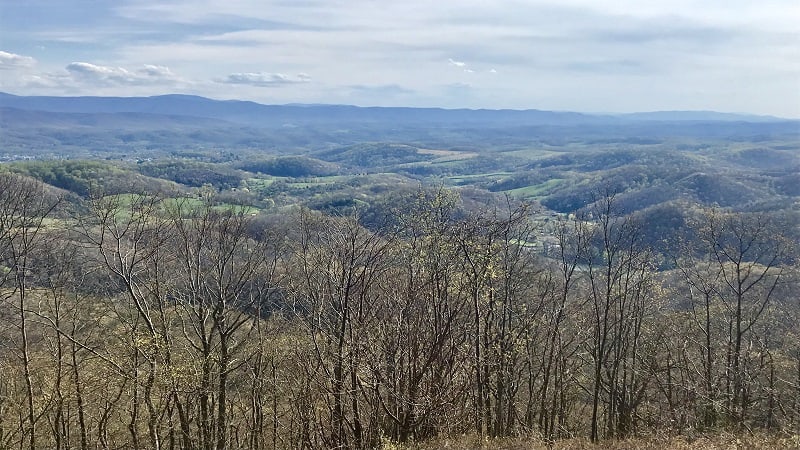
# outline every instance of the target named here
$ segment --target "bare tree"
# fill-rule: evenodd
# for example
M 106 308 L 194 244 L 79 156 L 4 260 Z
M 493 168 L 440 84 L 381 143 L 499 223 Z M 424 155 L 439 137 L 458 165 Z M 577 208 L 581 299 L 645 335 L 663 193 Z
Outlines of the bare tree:
M 27 437 L 29 448 L 33 450 L 37 448 L 37 439 L 36 425 L 43 412 L 36 409 L 30 342 L 28 309 L 31 279 L 39 268 L 35 266 L 36 254 L 46 242 L 45 221 L 59 204 L 59 199 L 47 193 L 42 183 L 17 175 L 0 173 L 0 299 L 4 302 L 14 299 L 17 318 L 15 325 L 19 332 L 18 355 L 21 361 L 25 390 L 25 400 L 27 408 L 24 424 L 20 421 L 20 426 Z
M 373 389 L 378 401 L 379 411 L 385 418 L 384 430 L 387 437 L 400 442 L 424 439 L 462 424 L 466 418 L 462 410 L 469 385 L 464 376 L 468 360 L 463 348 L 467 338 L 465 322 L 470 297 L 461 277 L 461 262 L 456 223 L 454 219 L 457 197 L 443 190 L 427 191 L 421 189 L 403 200 L 402 207 L 395 210 L 392 222 L 398 225 L 393 232 L 400 238 L 393 256 L 389 288 L 382 300 L 376 339 L 370 353 L 370 369 L 373 376 Z
M 552 286 L 547 277 L 540 278 L 533 264 L 533 255 L 526 246 L 533 237 L 526 204 L 514 207 L 508 199 L 505 211 L 495 210 L 484 215 L 469 216 L 460 221 L 455 238 L 459 245 L 462 272 L 469 287 L 471 303 L 471 332 L 473 343 L 473 367 L 476 429 L 480 435 L 486 432 L 493 436 L 505 436 L 513 434 L 517 420 L 516 399 L 522 373 L 523 337 L 530 334 L 532 325 L 542 308 Z
M 751 358 L 749 341 L 758 338 L 752 332 L 766 312 L 785 272 L 784 266 L 791 251 L 791 242 L 783 237 L 779 227 L 764 214 L 738 214 L 713 210 L 706 210 L 697 228 L 699 248 L 695 250 L 703 259 L 707 275 L 702 276 L 702 285 L 697 281 L 687 280 L 695 287 L 700 286 L 709 312 L 711 302 L 718 302 L 724 311 L 726 340 L 723 344 L 725 349 L 724 374 L 725 409 L 731 420 L 740 425 L 745 425 L 750 401 Z M 707 378 L 711 376 L 713 354 L 710 329 L 711 313 L 707 312 L 704 330 L 706 334 Z
M 623 216 L 616 210 L 615 195 L 607 193 L 597 200 L 593 213 L 595 217 L 593 238 L 596 242 L 595 252 L 586 259 L 587 278 L 590 285 L 589 303 L 592 320 L 592 335 L 589 348 L 592 362 L 591 381 L 592 412 L 591 419 L 591 439 L 596 442 L 603 436 L 612 437 L 625 436 L 633 430 L 636 409 L 643 399 L 650 380 L 655 371 L 652 365 L 655 361 L 652 351 L 645 346 L 644 333 L 647 329 L 645 321 L 652 318 L 649 311 L 655 304 L 652 276 L 654 269 L 651 253 L 640 245 L 639 226 L 628 217 Z M 605 433 L 601 432 L 601 412 L 603 416 Z
M 150 194 L 126 194 L 128 195 L 96 196 L 90 200 L 90 216 L 81 222 L 81 233 L 86 247 L 95 251 L 101 265 L 107 271 L 112 281 L 124 294 L 131 306 L 132 315 L 126 310 L 122 310 L 120 316 L 128 328 L 131 357 L 128 376 L 133 380 L 132 400 L 128 427 L 134 448 L 143 448 L 138 431 L 140 407 L 144 403 L 148 441 L 147 448 L 161 449 L 160 419 L 162 406 L 157 399 L 156 387 L 164 361 L 168 354 L 169 333 L 166 304 L 165 273 L 162 269 L 170 255 L 166 252 L 166 243 L 170 235 L 170 224 L 162 213 L 162 197 Z M 140 371 L 143 362 L 145 367 L 144 375 Z
M 391 242 L 376 233 L 362 228 L 355 216 L 324 219 L 304 210 L 300 212 L 297 220 L 300 234 L 295 265 L 297 275 L 296 282 L 291 287 L 291 294 L 299 307 L 311 341 L 312 358 L 308 370 L 325 393 L 326 415 L 318 418 L 326 423 L 319 432 L 324 446 L 331 448 L 361 448 L 374 446 L 379 434 L 371 409 L 363 406 L 365 350 L 372 343 L 369 334 L 375 319 L 378 287 L 387 268 L 388 253 Z
M 703 395 L 705 403 L 702 407 L 702 425 L 706 427 L 712 427 L 716 424 L 718 412 L 717 407 L 719 392 L 719 373 L 717 365 L 719 332 L 716 318 L 718 314 L 717 307 L 721 272 L 719 266 L 712 261 L 708 256 L 698 260 L 692 244 L 684 242 L 682 246 L 684 257 L 676 260 L 676 265 L 683 278 L 691 304 L 692 320 L 702 335 L 701 342 L 701 358 Z
M 275 291 L 274 279 L 278 255 L 271 246 L 272 242 L 263 235 L 260 240 L 251 236 L 251 218 L 243 208 L 218 209 L 214 207 L 211 198 L 207 198 L 197 207 L 179 201 L 170 212 L 171 224 L 175 234 L 174 249 L 176 259 L 173 280 L 174 287 L 170 294 L 180 306 L 181 315 L 179 319 L 184 337 L 200 365 L 200 382 L 196 392 L 199 399 L 199 435 L 197 441 L 201 448 L 221 450 L 242 444 L 231 440 L 236 438 L 229 433 L 232 426 L 230 388 L 232 376 L 254 356 L 244 351 L 248 341 L 258 328 L 259 316 L 268 312 L 269 304 Z M 187 434 L 188 423 L 183 423 L 183 433 Z
M 537 316 L 545 318 L 537 325 L 542 330 L 541 337 L 531 339 L 529 354 L 540 356 L 530 362 L 529 401 L 526 423 L 533 429 L 534 408 L 538 406 L 538 430 L 549 440 L 554 440 L 567 432 L 567 413 L 570 407 L 570 386 L 577 386 L 578 382 L 570 377 L 578 372 L 576 353 L 585 338 L 580 331 L 587 327 L 580 322 L 581 301 L 576 300 L 581 296 L 579 292 L 583 266 L 591 252 L 593 228 L 581 218 L 559 218 L 553 231 L 558 243 L 551 252 L 557 254 L 556 269 L 549 271 L 553 276 L 546 281 L 555 285 L 545 299 L 549 301 Z M 534 373 L 541 373 L 540 386 L 535 394 L 533 378 Z M 538 397 L 538 405 L 534 405 L 534 395 Z

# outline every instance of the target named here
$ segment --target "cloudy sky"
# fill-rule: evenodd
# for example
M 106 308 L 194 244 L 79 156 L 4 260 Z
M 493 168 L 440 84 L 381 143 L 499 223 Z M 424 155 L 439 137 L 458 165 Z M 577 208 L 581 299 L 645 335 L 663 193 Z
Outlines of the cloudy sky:
M 669 110 L 712 110 L 800 117 L 800 0 L 403 0 L 0 0 L 0 91 L 29 95 L 154 95 L 168 93 L 190 93 L 222 99 L 244 99 L 267 103 L 327 103 L 484 108 L 527 108 L 597 112 Z

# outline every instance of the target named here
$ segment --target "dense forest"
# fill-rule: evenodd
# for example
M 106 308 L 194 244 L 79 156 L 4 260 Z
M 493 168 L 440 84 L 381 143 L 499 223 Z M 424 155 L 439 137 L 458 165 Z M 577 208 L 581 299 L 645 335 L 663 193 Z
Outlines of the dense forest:
M 549 444 L 578 437 L 600 442 L 660 434 L 683 435 L 724 432 L 789 436 L 800 434 L 800 275 L 796 217 L 753 201 L 739 209 L 701 201 L 680 203 L 682 233 L 666 241 L 653 238 L 648 202 L 631 215 L 631 185 L 648 188 L 648 199 L 668 185 L 618 174 L 627 184 L 584 190 L 576 201 L 568 189 L 549 199 L 571 213 L 542 213 L 539 203 L 427 184 L 405 189 L 375 188 L 369 202 L 346 202 L 333 209 L 287 204 L 280 214 L 259 214 L 248 205 L 256 195 L 276 198 L 289 185 L 241 188 L 242 170 L 302 174 L 330 174 L 330 164 L 294 157 L 209 173 L 211 165 L 142 163 L 139 175 L 104 164 L 87 165 L 94 178 L 124 179 L 129 188 L 105 191 L 92 184 L 56 188 L 57 181 L 83 180 L 65 165 L 21 165 L 0 175 L 0 448 L 206 449 L 373 448 L 422 444 L 460 436 L 536 439 Z M 170 182 L 148 183 L 144 175 L 164 174 L 197 189 L 180 191 Z M 533 166 L 519 186 L 537 186 L 553 178 L 532 180 L 543 168 Z M 544 160 L 550 166 L 591 163 L 579 154 L 572 160 Z M 336 153 L 337 163 L 358 155 L 358 147 Z M 684 186 L 721 181 L 680 176 Z

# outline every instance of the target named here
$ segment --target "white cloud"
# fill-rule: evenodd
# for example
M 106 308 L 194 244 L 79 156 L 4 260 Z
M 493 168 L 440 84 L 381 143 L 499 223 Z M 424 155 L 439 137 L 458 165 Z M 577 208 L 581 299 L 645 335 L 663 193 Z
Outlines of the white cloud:
M 96 65 L 84 62 L 73 62 L 66 66 L 66 70 L 72 74 L 84 76 L 103 77 L 118 77 L 123 78 L 131 74 L 127 70 L 120 68 L 116 68 Z
M 452 58 L 448 58 L 448 60 L 449 64 L 454 66 L 462 68 L 466 67 L 466 63 L 465 62 L 453 60 Z
M 0 51 L 0 70 L 6 70 L 22 68 L 28 68 L 33 66 L 37 63 L 34 58 L 4 51 Z
M 144 74 L 150 77 L 157 78 L 175 78 L 175 76 L 168 67 L 164 66 L 152 65 L 145 65 L 143 69 L 140 70 L 140 73 Z
M 55 89 L 63 88 L 68 85 L 72 84 L 72 79 L 66 74 L 43 73 L 45 74 L 37 74 L 26 77 L 23 78 L 23 82 L 26 87 L 34 88 Z
M 66 70 L 71 77 L 77 81 L 93 83 L 98 83 L 106 85 L 141 85 L 172 84 L 181 80 L 168 67 L 153 65 L 145 65 L 141 68 L 135 70 L 131 70 L 121 67 L 115 67 L 98 65 L 86 62 L 72 62 L 66 66 Z
M 219 83 L 256 86 L 261 87 L 268 87 L 293 84 L 304 83 L 310 82 L 311 78 L 308 74 L 300 73 L 294 76 L 291 76 L 280 73 L 275 73 L 259 72 L 257 73 L 252 72 L 248 73 L 232 73 L 222 80 L 218 80 Z

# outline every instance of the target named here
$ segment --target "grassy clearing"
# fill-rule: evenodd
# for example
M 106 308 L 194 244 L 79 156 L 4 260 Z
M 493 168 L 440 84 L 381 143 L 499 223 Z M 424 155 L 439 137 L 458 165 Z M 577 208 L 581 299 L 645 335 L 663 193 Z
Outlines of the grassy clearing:
M 540 197 L 548 194 L 566 180 L 558 178 L 553 178 L 543 183 L 534 185 L 527 186 L 506 191 L 510 195 L 517 197 L 528 198 Z
M 452 150 L 434 149 L 425 149 L 419 148 L 416 153 L 424 154 L 428 154 L 438 156 L 445 156 L 452 155 L 465 154 L 465 152 L 461 152 Z
M 333 184 L 333 182 L 290 182 L 286 184 L 289 188 L 299 189 L 303 189 L 318 186 L 323 186 Z
M 447 178 L 453 183 L 456 184 L 474 183 L 478 181 L 486 181 L 493 180 L 512 175 L 512 172 L 493 172 L 491 173 L 484 173 L 464 175 L 451 176 Z
M 514 150 L 510 151 L 502 152 L 502 155 L 513 157 L 525 158 L 532 160 L 543 159 L 549 157 L 563 155 L 564 151 L 563 150 L 557 151 L 542 149 L 523 149 L 521 150 Z
M 427 149 L 418 149 L 416 153 L 436 156 L 437 157 L 429 162 L 432 163 L 439 163 L 463 160 L 473 158 L 479 155 L 475 152 L 466 152 L 449 150 Z
M 463 153 L 458 155 L 446 156 L 436 158 L 430 161 L 431 164 L 439 164 L 453 162 L 461 161 L 473 158 L 477 156 L 477 153 Z
M 250 178 L 246 180 L 247 186 L 251 189 L 255 189 L 264 188 L 268 187 L 277 180 L 274 178 L 269 178 L 265 177 L 263 178 Z
M 199 208 L 203 208 L 204 203 L 202 199 L 194 197 L 181 196 L 183 197 L 171 197 L 162 199 L 160 207 L 163 214 L 179 209 L 181 214 L 186 215 Z M 118 201 L 120 209 L 118 213 L 118 218 L 127 218 L 129 215 L 129 210 L 136 196 L 135 194 L 121 194 L 108 197 L 112 197 Z M 237 212 L 241 211 L 246 214 L 258 213 L 260 209 L 254 206 L 246 206 L 229 203 L 219 203 L 210 207 L 214 210 L 219 211 L 226 211 L 231 210 Z
M 236 212 L 242 211 L 242 213 L 252 215 L 257 214 L 261 209 L 253 206 L 245 205 L 240 205 L 228 203 L 221 203 L 212 207 L 212 209 L 219 211 L 228 211 L 230 210 Z

